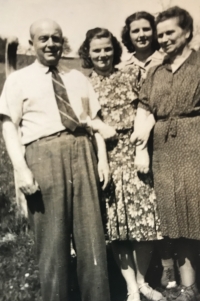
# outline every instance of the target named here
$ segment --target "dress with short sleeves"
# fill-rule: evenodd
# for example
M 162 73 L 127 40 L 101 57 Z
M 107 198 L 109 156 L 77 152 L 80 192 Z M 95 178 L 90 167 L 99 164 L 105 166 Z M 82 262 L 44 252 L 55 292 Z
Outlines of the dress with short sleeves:
M 108 158 L 113 181 L 107 192 L 104 196 L 106 200 L 106 205 L 107 219 L 106 223 L 109 240 L 135 240 L 140 241 L 153 240 L 161 238 L 160 225 L 157 209 L 157 205 L 153 188 L 151 174 L 139 176 L 134 166 L 135 150 L 134 146 L 130 142 L 130 137 L 132 132 L 138 101 L 138 67 L 133 68 L 126 68 L 125 72 L 121 70 L 116 70 L 108 76 L 100 76 L 94 70 L 90 76 L 90 80 L 97 95 L 101 106 L 101 115 L 104 122 L 114 127 L 117 131 L 118 135 L 118 139 L 107 143 Z
M 144 84 L 141 89 L 139 97 L 140 101 L 139 106 L 153 113 L 156 120 L 156 122 L 153 132 L 153 163 L 154 186 L 157 198 L 161 222 L 161 229 L 164 236 L 168 236 L 172 238 L 178 238 L 182 237 L 200 240 L 200 168 L 199 164 L 200 160 L 200 53 L 193 51 L 181 66 L 173 74 L 170 64 L 166 61 L 160 66 L 151 68 Z

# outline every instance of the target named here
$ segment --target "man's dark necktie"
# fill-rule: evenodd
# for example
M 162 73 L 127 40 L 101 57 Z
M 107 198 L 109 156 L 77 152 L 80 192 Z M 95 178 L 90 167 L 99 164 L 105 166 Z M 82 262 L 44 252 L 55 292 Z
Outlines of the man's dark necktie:
M 60 76 L 56 67 L 52 66 L 48 69 L 50 70 L 48 71 L 52 73 L 52 81 L 55 95 L 57 103 L 58 109 L 60 113 L 62 124 L 68 129 L 72 131 L 76 131 L 75 130 L 79 125 L 80 127 L 79 121 L 72 108 L 68 97 L 67 92 L 61 77 Z

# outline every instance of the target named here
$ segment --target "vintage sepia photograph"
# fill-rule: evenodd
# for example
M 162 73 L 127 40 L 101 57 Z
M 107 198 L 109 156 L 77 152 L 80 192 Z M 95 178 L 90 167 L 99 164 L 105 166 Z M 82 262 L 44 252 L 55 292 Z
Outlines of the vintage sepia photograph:
M 0 301 L 200 301 L 200 0 L 0 0 L 0 229 Z

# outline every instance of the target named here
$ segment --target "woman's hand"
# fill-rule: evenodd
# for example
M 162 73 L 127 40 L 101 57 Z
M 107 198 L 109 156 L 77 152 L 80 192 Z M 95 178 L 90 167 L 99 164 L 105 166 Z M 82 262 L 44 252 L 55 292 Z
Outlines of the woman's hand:
M 111 177 L 108 163 L 106 162 L 108 161 L 103 160 L 99 160 L 98 165 L 98 171 L 100 182 L 103 183 L 102 189 L 105 190 L 109 183 L 111 179 Z
M 145 173 L 145 174 L 149 172 L 149 167 L 150 161 L 148 151 L 146 147 L 142 149 L 138 149 L 138 147 L 136 147 L 136 153 L 135 160 L 134 164 L 138 172 Z
M 145 130 L 147 129 L 143 129 L 140 131 L 134 131 L 131 135 L 130 139 L 131 143 L 135 144 L 140 149 L 142 150 L 143 149 L 146 147 L 149 137 L 149 132 Z
M 151 131 L 155 124 L 155 122 L 154 115 L 138 107 L 134 125 L 134 131 L 132 135 L 131 136 L 130 141 L 141 149 L 143 149 L 146 147 L 149 137 Z
M 98 171 L 100 182 L 104 183 L 103 184 L 102 189 L 104 190 L 107 186 L 111 178 L 110 171 L 107 158 L 106 145 L 104 140 L 100 133 L 95 133 L 95 137 L 97 146 L 98 166 Z

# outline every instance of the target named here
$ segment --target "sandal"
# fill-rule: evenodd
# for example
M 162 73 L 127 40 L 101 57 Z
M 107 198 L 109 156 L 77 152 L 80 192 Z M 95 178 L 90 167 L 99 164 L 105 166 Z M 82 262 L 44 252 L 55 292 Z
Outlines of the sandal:
M 175 278 L 175 276 L 174 267 L 172 266 L 173 267 L 169 266 L 171 267 L 165 267 L 163 270 L 161 281 L 161 285 L 166 288 L 168 289 L 176 287 L 177 285 Z
M 127 300 L 125 301 L 141 301 L 140 296 L 140 294 L 138 290 L 137 292 L 133 292 L 128 294 L 127 296 Z
M 145 296 L 148 300 L 157 301 L 166 301 L 166 298 L 159 292 L 155 290 L 148 285 L 148 283 L 144 282 L 146 283 L 144 283 L 139 286 L 139 290 L 141 294 Z
M 188 287 L 187 287 L 183 285 L 180 286 L 180 293 L 178 297 L 177 296 L 176 301 L 196 301 L 200 300 L 199 298 L 199 294 L 197 288 L 195 284 L 192 285 Z

